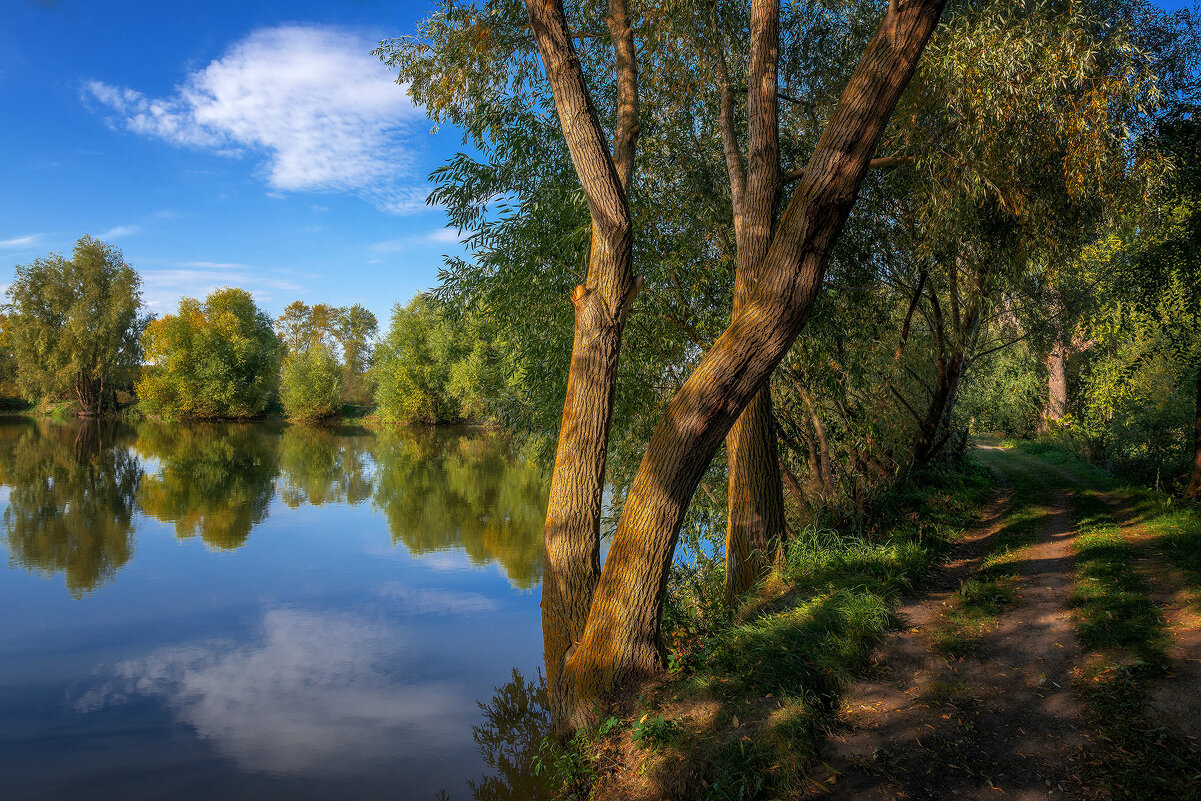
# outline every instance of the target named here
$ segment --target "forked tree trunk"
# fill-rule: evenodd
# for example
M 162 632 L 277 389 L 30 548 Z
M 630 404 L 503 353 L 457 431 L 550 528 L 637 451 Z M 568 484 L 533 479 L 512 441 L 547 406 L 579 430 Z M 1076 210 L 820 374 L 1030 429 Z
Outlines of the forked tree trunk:
M 718 76 L 721 95 L 720 129 L 730 183 L 736 243 L 736 269 L 732 316 L 736 319 L 750 300 L 769 247 L 780 190 L 778 131 L 778 38 L 779 0 L 752 0 L 750 22 L 750 58 L 748 70 L 748 157 L 745 171 L 735 129 L 733 92 L 718 37 Z M 785 528 L 783 492 L 770 387 L 765 385 L 745 408 L 726 437 L 728 472 L 728 516 L 726 542 L 726 595 L 729 602 L 763 577 L 778 547 Z
M 638 120 L 637 76 L 632 33 L 624 0 L 612 0 L 608 20 L 615 50 L 618 75 L 618 123 L 611 155 L 584 80 L 560 0 L 527 0 L 530 22 L 552 90 L 565 139 L 586 197 L 592 222 L 591 250 L 585 283 L 571 295 L 575 311 L 573 346 L 565 402 L 549 496 L 544 545 L 542 612 L 547 685 L 556 722 L 567 718 L 554 704 L 567 697 L 558 690 L 564 661 L 583 631 L 599 573 L 599 529 L 610 425 L 621 341 L 628 310 L 641 283 L 632 279 L 632 236 L 627 194 L 633 173 Z
M 1201 368 L 1199 368 L 1197 378 L 1196 393 L 1193 466 L 1189 482 L 1185 492 L 1185 497 L 1194 500 L 1201 500 Z
M 820 288 L 829 254 L 849 214 L 886 124 L 941 14 L 945 0 L 892 0 L 875 35 L 867 46 L 816 147 L 795 194 L 781 218 L 748 304 L 711 348 L 660 417 L 626 499 L 606 564 L 596 587 L 583 635 L 569 655 L 556 689 L 555 714 L 568 716 L 562 722 L 578 728 L 593 721 L 598 701 L 621 684 L 658 672 L 663 665 L 659 635 L 663 596 L 680 525 L 704 471 L 740 413 L 764 385 L 807 320 Z

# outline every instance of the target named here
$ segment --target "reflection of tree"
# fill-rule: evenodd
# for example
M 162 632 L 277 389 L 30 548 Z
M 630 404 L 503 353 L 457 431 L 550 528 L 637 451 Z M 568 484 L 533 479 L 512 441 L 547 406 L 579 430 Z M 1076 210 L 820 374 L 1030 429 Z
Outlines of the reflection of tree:
M 265 520 L 274 491 L 274 481 L 279 469 L 279 433 L 258 424 L 222 424 L 179 426 L 148 423 L 139 427 L 136 446 L 141 455 L 159 461 L 159 473 L 144 478 L 137 496 L 143 513 L 162 521 L 174 523 L 178 537 L 199 536 L 210 547 L 228 549 L 242 547 L 254 526 Z
M 289 507 L 296 508 L 304 504 L 321 505 L 332 503 L 356 504 L 371 497 L 373 487 L 369 459 L 369 435 L 354 429 L 326 429 L 293 426 L 284 431 L 280 445 L 281 497 Z
M 131 432 L 127 427 L 91 420 L 72 424 L 39 420 L 0 426 L 0 482 L 9 488 L 9 502 L 3 516 L 11 558 L 30 570 L 49 574 L 63 572 L 70 595 L 78 599 L 109 579 L 131 558 L 132 550 L 134 499 L 143 470 L 127 447 Z
M 542 474 L 536 465 L 514 457 L 509 441 L 502 436 L 485 432 L 466 435 L 442 430 L 402 430 L 380 438 L 375 453 L 377 472 L 374 504 L 385 513 L 395 542 L 399 539 L 411 552 L 419 554 L 461 547 L 476 564 L 499 563 L 513 583 L 525 589 L 539 582 L 546 495 Z
M 550 788 L 542 776 L 535 774 L 533 761 L 549 728 L 549 715 L 546 703 L 545 684 L 540 675 L 537 683 L 527 681 L 515 667 L 512 680 L 497 688 L 489 703 L 478 703 L 484 715 L 484 722 L 473 728 L 473 736 L 484 762 L 495 775 L 485 777 L 478 782 L 468 781 L 475 801 L 540 801 L 551 798 Z

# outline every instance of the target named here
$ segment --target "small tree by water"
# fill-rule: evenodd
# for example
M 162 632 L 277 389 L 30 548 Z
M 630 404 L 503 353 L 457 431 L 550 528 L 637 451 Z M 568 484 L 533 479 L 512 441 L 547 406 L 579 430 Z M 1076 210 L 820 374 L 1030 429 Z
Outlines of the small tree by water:
M 280 399 L 287 417 L 294 420 L 309 422 L 334 417 L 340 410 L 344 387 L 343 370 L 332 350 L 324 343 L 317 343 L 289 355 L 284 362 L 281 378 Z
M 177 313 L 154 321 L 147 327 L 143 340 L 148 368 L 137 386 L 137 393 L 149 411 L 169 418 L 192 419 L 247 418 L 261 414 L 272 399 L 279 373 L 281 347 L 269 317 L 256 306 L 250 294 L 243 289 L 223 288 L 210 293 L 203 302 L 190 298 L 181 299 Z

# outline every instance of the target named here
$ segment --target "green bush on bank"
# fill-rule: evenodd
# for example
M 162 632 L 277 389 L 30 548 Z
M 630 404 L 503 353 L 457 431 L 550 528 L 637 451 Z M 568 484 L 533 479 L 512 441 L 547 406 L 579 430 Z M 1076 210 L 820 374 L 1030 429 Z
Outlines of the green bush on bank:
M 470 313 L 452 314 L 446 305 L 430 294 L 419 294 L 405 306 L 395 306 L 389 331 L 376 348 L 372 376 L 376 382 L 375 397 L 378 417 L 385 423 L 421 423 L 428 424 L 491 421 L 503 415 L 503 407 L 521 396 L 523 371 L 512 362 L 503 345 L 498 343 L 485 319 Z
M 281 375 L 280 398 L 285 414 L 289 419 L 305 422 L 311 422 L 335 417 L 341 411 L 344 382 L 344 372 L 332 350 L 323 344 L 317 344 L 289 356 L 284 362 Z
M 269 317 L 257 307 L 248 291 L 225 287 L 209 294 L 203 302 L 190 298 L 181 299 L 177 314 L 156 319 L 147 326 L 142 343 L 149 366 L 136 386 L 138 395 L 148 413 L 172 419 L 254 418 L 264 411 L 273 398 L 279 373 L 281 347 Z

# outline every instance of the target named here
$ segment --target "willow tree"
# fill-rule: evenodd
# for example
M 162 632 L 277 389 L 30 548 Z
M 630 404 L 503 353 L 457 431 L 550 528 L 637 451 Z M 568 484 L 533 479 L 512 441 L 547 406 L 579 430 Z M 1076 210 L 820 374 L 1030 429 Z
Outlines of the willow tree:
M 891 113 L 940 14 L 943 2 L 891 2 L 866 46 L 803 170 L 781 215 L 770 203 L 762 253 L 732 323 L 692 360 L 695 368 L 662 410 L 625 499 L 604 571 L 598 565 L 601 507 L 622 336 L 639 283 L 631 266 L 637 248 L 631 202 L 638 142 L 642 129 L 637 37 L 655 34 L 654 14 L 633 19 L 624 0 L 610 2 L 603 20 L 607 33 L 569 24 L 562 3 L 531 0 L 525 5 L 538 61 L 520 49 L 530 36 L 512 23 L 513 8 L 505 3 L 455 11 L 472 36 L 455 39 L 456 47 L 482 53 L 505 35 L 510 59 L 473 61 L 456 74 L 443 75 L 403 46 L 391 52 L 418 97 L 452 109 L 464 75 L 490 71 L 487 84 L 504 92 L 545 81 L 549 85 L 561 135 L 587 211 L 587 260 L 580 285 L 571 291 L 574 331 L 546 528 L 543 605 L 548 687 L 558 725 L 586 724 L 595 701 L 621 683 L 662 669 L 658 632 L 665 583 L 679 529 L 697 484 L 742 411 L 765 385 L 770 374 L 808 318 L 831 249 L 845 221 Z M 761 1 L 753 5 L 765 75 L 778 57 L 779 4 Z M 671 145 L 679 160 L 691 159 L 690 133 Z M 603 86 L 609 110 L 598 114 L 592 88 Z M 596 83 L 597 71 L 609 69 L 613 80 Z M 521 119 L 537 130 L 539 113 Z M 482 94 L 482 103 L 494 102 L 497 93 Z M 554 216 L 562 209 L 527 210 Z M 494 109 L 499 116 L 518 103 Z
M 141 312 L 141 280 L 116 247 L 85 235 L 76 242 L 71 259 L 55 254 L 16 267 L 16 275 L 8 290 L 8 325 L 19 386 L 29 397 L 57 399 L 74 396 L 83 415 L 94 416 L 114 408 L 116 388 L 129 385 L 142 356 L 138 341 L 146 321 Z
M 774 230 L 748 301 L 667 407 L 656 426 L 625 502 L 604 571 L 597 576 L 597 537 L 607 429 L 621 320 L 635 290 L 628 263 L 630 228 L 625 196 L 629 174 L 623 169 L 636 129 L 636 118 L 621 112 L 612 155 L 584 81 L 562 5 L 552 0 L 528 0 L 531 24 L 555 97 L 556 109 L 594 221 L 595 286 L 582 285 L 572 296 L 577 308 L 576 335 L 560 440 L 572 443 L 557 455 L 548 516 L 543 616 L 563 628 L 547 633 L 547 654 L 552 706 L 559 721 L 576 726 L 588 723 L 594 701 L 623 682 L 656 672 L 663 667 L 658 632 L 666 575 L 683 515 L 708 463 L 744 408 L 760 390 L 808 318 L 831 247 L 846 220 L 884 128 L 942 11 L 942 2 L 890 2 L 810 160 L 801 183 Z M 622 0 L 613 0 L 608 16 L 621 88 L 618 109 L 637 112 L 637 82 L 628 12 Z M 767 27 L 774 29 L 779 4 L 759 0 Z M 584 493 L 555 492 L 555 485 L 584 489 Z M 619 290 L 609 298 L 598 294 L 608 284 Z

